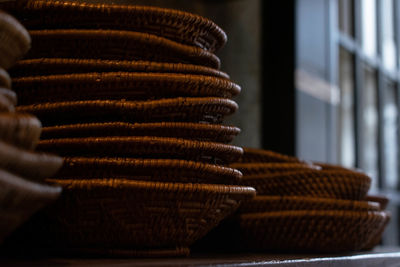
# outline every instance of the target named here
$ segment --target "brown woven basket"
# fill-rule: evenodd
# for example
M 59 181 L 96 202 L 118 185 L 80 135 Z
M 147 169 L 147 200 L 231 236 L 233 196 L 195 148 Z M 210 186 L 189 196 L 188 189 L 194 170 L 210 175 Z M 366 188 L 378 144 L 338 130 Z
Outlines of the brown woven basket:
M 11 79 L 9 74 L 4 69 L 0 67 L 0 87 L 6 88 L 9 89 L 11 88 Z M 1 15 L 1 10 L 0 12 L 0 17 Z
M 0 94 L 0 113 L 4 112 L 8 113 L 13 112 L 15 111 L 15 107 L 12 100 L 7 96 L 3 94 Z
M 363 249 L 368 250 L 372 249 L 376 246 L 380 244 L 382 239 L 382 236 L 385 230 L 391 219 L 391 215 L 389 212 L 385 212 L 387 216 L 386 215 L 386 219 L 383 225 L 382 224 L 380 228 L 378 228 L 376 233 L 373 237 L 363 248 Z
M 109 30 L 77 30 L 73 29 L 63 30 L 58 29 L 56 30 L 34 30 L 29 32 L 32 39 L 32 48 L 25 58 L 41 58 L 45 57 L 66 58 L 82 58 L 99 59 L 122 60 L 141 60 L 161 62 L 180 63 L 185 63 L 199 65 L 219 69 L 220 65 L 220 61 L 218 57 L 211 53 L 200 48 L 177 43 L 168 39 L 149 34 L 129 31 Z
M 149 159 L 127 158 L 99 158 L 77 157 L 65 157 L 64 164 L 61 169 L 54 177 L 66 179 L 71 178 L 89 179 L 92 178 L 105 178 L 109 177 L 116 178 L 125 178 L 133 180 L 142 180 L 149 181 L 170 182 L 199 183 L 233 184 L 237 184 L 242 177 L 241 171 L 217 165 L 185 160 L 169 159 Z
M 20 232 L 20 236 L 25 240 L 35 240 L 36 246 L 47 245 L 54 247 L 90 248 L 97 249 L 152 249 L 174 247 L 187 247 L 204 235 L 224 218 L 235 210 L 241 201 L 252 197 L 256 194 L 253 188 L 237 186 L 167 183 L 135 181 L 120 179 L 100 179 L 80 180 L 50 180 L 64 186 L 64 191 L 62 196 L 55 206 L 35 218 L 30 225 Z
M 6 143 L 0 140 L 0 168 L 16 173 L 25 177 L 39 181 L 43 179 L 53 175 L 61 166 L 63 161 L 60 157 L 52 155 L 41 153 L 37 153 L 21 149 Z
M 367 201 L 375 202 L 379 203 L 380 207 L 381 210 L 385 210 L 389 202 L 389 200 L 388 198 L 384 196 L 372 195 L 367 195 L 364 200 Z
M 149 136 L 170 137 L 183 138 L 202 141 L 211 141 L 215 142 L 228 143 L 232 141 L 234 137 L 240 133 L 240 129 L 233 126 L 215 125 L 199 123 L 171 122 L 147 123 L 135 123 L 111 122 L 109 123 L 97 123 L 75 124 L 55 126 L 45 127 L 42 130 L 41 139 L 69 138 L 82 137 L 122 136 Z
M 0 113 L 0 140 L 4 141 L 22 148 L 30 150 L 34 149 L 39 139 L 41 131 L 41 124 L 39 120 L 35 117 L 31 115 L 27 114 L 19 113 Z
M 111 60 L 91 59 L 57 58 L 41 58 L 37 59 L 19 60 L 9 71 L 12 77 L 38 76 L 41 75 L 67 74 L 97 72 L 138 72 L 161 73 L 177 73 L 209 76 L 226 79 L 229 79 L 229 75 L 224 72 L 215 69 L 202 66 L 179 63 L 169 63 L 146 61 Z
M 329 198 L 337 198 L 341 199 L 360 200 L 365 197 L 370 187 L 371 179 L 367 176 L 361 173 L 352 172 L 326 171 L 322 170 L 318 171 L 311 171 L 303 171 L 278 173 L 267 175 L 249 175 L 243 176 L 242 183 L 243 184 L 255 187 L 259 195 L 302 196 Z
M 282 211 L 278 212 L 257 213 L 241 215 L 239 219 L 240 229 L 240 236 L 243 247 L 252 250 L 263 251 L 268 250 L 322 252 L 328 253 L 337 252 L 355 251 L 364 248 L 386 221 L 388 216 L 385 212 L 377 211 Z
M 42 151 L 56 153 L 63 156 L 86 156 L 109 157 L 158 158 L 177 159 L 181 159 L 197 161 L 220 164 L 227 164 L 236 160 L 241 157 L 243 151 L 241 147 L 213 142 L 196 141 L 186 139 L 163 137 L 152 137 L 145 136 L 141 137 L 100 137 L 68 138 L 44 140 L 39 142 L 37 149 Z
M 15 106 L 17 103 L 17 96 L 15 92 L 10 89 L 6 88 L 4 88 L 0 87 L 0 95 L 8 100 L 11 104 Z
M 239 210 L 240 214 L 249 213 L 269 212 L 278 211 L 301 210 L 338 210 L 361 211 L 379 211 L 381 206 L 376 202 L 360 201 L 336 199 L 310 197 L 294 196 L 258 196 L 253 199 L 242 203 Z
M 167 99 L 148 101 L 130 101 L 108 100 L 80 101 L 76 101 L 53 103 L 48 103 L 16 107 L 18 111 L 31 113 L 37 116 L 45 126 L 74 123 L 93 122 L 99 121 L 104 122 L 118 121 L 137 122 L 148 122 L 175 121 L 198 122 L 221 123 L 224 117 L 233 113 L 237 110 L 238 106 L 234 101 L 222 98 L 176 98 L 172 99 Z
M 306 163 L 268 163 L 253 163 L 236 163 L 230 164 L 230 167 L 238 169 L 245 175 L 261 175 L 265 174 L 265 175 L 277 173 L 288 172 L 300 171 L 311 170 L 316 170 L 320 169 L 319 167 Z
M 2 243 L 5 238 L 21 224 L 28 219 L 31 215 L 44 206 L 56 199 L 61 192 L 61 188 L 58 186 L 49 186 L 29 181 L 1 169 L 0 170 L 0 243 Z
M 9 5 L 9 10 L 24 19 L 24 24 L 29 28 L 34 28 L 38 29 L 43 28 L 66 28 L 121 29 L 150 33 L 183 43 L 200 47 L 213 52 L 222 47 L 227 42 L 227 37 L 223 30 L 211 21 L 200 16 L 176 10 L 154 7 L 126 5 L 78 3 L 70 1 L 38 0 L 31 0 L 29 1 L 21 1 L 20 3 Z M 2 8 L 8 8 L 4 4 Z
M 120 72 L 113 72 L 109 73 L 94 73 L 58 75 L 27 77 L 17 78 L 13 79 L 13 88 L 17 93 L 21 105 L 49 102 L 80 100 L 116 99 L 131 100 L 143 100 L 150 99 L 169 98 L 182 96 L 195 97 L 216 97 L 231 98 L 239 93 L 241 89 L 238 85 L 228 80 L 207 76 L 165 73 L 142 73 Z
M 0 68 L 8 69 L 20 58 L 29 50 L 30 46 L 30 37 L 27 31 L 16 19 L 0 10 Z
M 264 163 L 279 162 L 295 163 L 304 162 L 297 158 L 285 155 L 275 152 L 267 150 L 254 148 L 244 147 L 244 154 L 240 161 L 239 162 L 248 163 L 252 162 L 255 163 L 259 163 L 266 162 Z

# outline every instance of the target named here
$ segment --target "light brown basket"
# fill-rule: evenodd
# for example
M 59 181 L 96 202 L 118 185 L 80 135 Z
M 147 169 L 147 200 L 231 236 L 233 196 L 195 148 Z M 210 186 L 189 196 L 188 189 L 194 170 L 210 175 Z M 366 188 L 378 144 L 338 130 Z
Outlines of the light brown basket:
M 39 181 L 52 175 L 61 167 L 62 163 L 62 158 L 58 157 L 58 156 L 41 153 L 37 153 L 21 149 L 6 143 L 0 140 L 0 168 L 5 169 L 12 172 L 34 180 Z
M 110 123 L 95 123 L 75 124 L 44 127 L 42 130 L 41 139 L 69 138 L 82 137 L 122 136 L 149 136 L 170 137 L 183 138 L 202 141 L 211 141 L 224 143 L 228 143 L 232 141 L 234 137 L 240 133 L 240 129 L 233 126 L 215 125 L 200 123 L 171 122 L 139 123 L 108 122 Z
M 0 10 L 0 68 L 8 69 L 29 50 L 31 40 L 29 35 L 25 28 L 13 17 L 5 13 Z
M 361 173 L 353 172 L 345 172 L 321 170 L 317 171 L 309 170 L 311 171 L 304 171 L 277 173 L 268 175 L 249 175 L 243 176 L 242 183 L 249 186 L 255 187 L 259 195 L 302 196 L 356 200 L 360 200 L 365 197 L 370 187 L 371 178 Z
M 207 76 L 182 74 L 162 73 L 142 73 L 120 72 L 109 72 L 105 73 L 93 73 L 57 75 L 26 77 L 18 78 L 13 79 L 13 89 L 17 92 L 20 104 L 23 105 L 47 102 L 55 102 L 59 101 L 112 99 L 125 100 L 140 100 L 179 97 L 214 97 L 231 98 L 237 95 L 241 90 L 240 86 L 225 79 Z
M 242 203 L 239 210 L 240 214 L 248 213 L 271 212 L 277 211 L 304 210 L 338 210 L 361 211 L 379 211 L 381 206 L 376 202 L 360 201 L 337 199 L 321 198 L 297 196 L 257 196 L 253 199 Z
M 31 215 L 44 206 L 55 200 L 61 192 L 61 188 L 58 186 L 51 186 L 29 181 L 1 169 L 0 170 L 0 243 L 2 243 L 5 238 L 21 224 L 27 220 Z
M 108 100 L 76 101 L 52 103 L 47 103 L 16 107 L 18 111 L 31 113 L 38 116 L 44 126 L 74 123 L 93 122 L 107 122 L 116 121 L 139 122 L 183 121 L 190 122 L 198 122 L 221 123 L 224 117 L 233 113 L 238 109 L 237 103 L 231 100 L 222 98 L 175 98 L 171 99 L 167 99 L 148 101 L 130 101 Z
M 61 169 L 54 177 L 66 179 L 71 178 L 87 179 L 94 178 L 105 178 L 109 177 L 116 178 L 125 178 L 133 180 L 143 180 L 148 181 L 194 183 L 238 184 L 238 182 L 242 177 L 241 171 L 217 165 L 185 160 L 171 159 L 149 159 L 127 158 L 100 158 L 78 157 L 65 157 L 64 164 Z
M 385 210 L 389 202 L 389 199 L 387 197 L 380 195 L 367 195 L 364 200 L 367 201 L 375 202 L 379 203 L 380 207 L 381 210 Z
M 4 141 L 22 148 L 30 150 L 34 149 L 39 139 L 41 131 L 41 124 L 39 120 L 35 117 L 31 115 L 27 114 L 19 113 L 0 113 L 0 140 Z
M 64 191 L 62 196 L 55 206 L 38 216 L 25 229 L 20 231 L 19 236 L 25 240 L 34 240 L 36 246 L 46 246 L 64 248 L 121 249 L 152 249 L 176 247 L 187 247 L 203 236 L 223 219 L 234 211 L 242 200 L 249 199 L 255 195 L 255 190 L 249 187 L 218 185 L 167 183 L 135 181 L 120 179 L 98 179 L 82 180 L 74 179 L 72 180 L 50 180 L 64 186 Z
M 168 38 L 183 43 L 200 47 L 213 52 L 222 47 L 227 42 L 227 37 L 223 30 L 211 21 L 200 16 L 176 10 L 154 7 L 126 5 L 78 3 L 70 1 L 38 0 L 32 0 L 28 1 L 22 1 L 16 4 L 8 4 L 8 9 L 17 15 L 24 19 L 24 24 L 29 28 L 67 28 L 122 29 L 150 33 Z M 7 9 L 7 4 L 1 6 Z
M 224 72 L 215 69 L 202 66 L 179 63 L 169 63 L 146 61 L 111 60 L 91 59 L 57 58 L 41 58 L 37 59 L 31 59 L 21 60 L 16 63 L 14 67 L 9 70 L 12 77 L 38 76 L 41 75 L 67 74 L 97 72 L 132 72 L 167 73 L 175 73 L 199 75 L 211 76 L 225 79 L 229 79 L 229 75 Z
M 321 169 L 318 167 L 311 164 L 305 163 L 285 163 L 287 162 L 279 163 L 254 163 L 248 162 L 250 163 L 236 163 L 230 164 L 230 167 L 238 169 L 245 175 L 266 175 L 270 174 L 286 172 L 301 171 L 312 170 L 316 170 Z
M 153 137 L 144 136 L 140 137 L 96 137 L 74 138 L 67 138 L 44 140 L 39 142 L 37 149 L 41 151 L 49 152 L 64 156 L 85 156 L 110 157 L 154 158 L 181 159 L 204 162 L 215 164 L 227 164 L 236 160 L 241 157 L 243 151 L 241 147 L 213 142 L 196 141 L 186 139 L 162 137 Z
M 284 163 L 282 162 L 290 163 L 288 162 L 295 163 L 304 162 L 298 159 L 298 158 L 285 155 L 275 152 L 267 150 L 254 148 L 244 147 L 244 154 L 240 161 L 238 162 L 249 163 L 251 162 L 256 163 L 262 163 L 262 162 L 266 163 L 279 162 Z
M 45 57 L 64 58 L 109 59 L 112 60 L 142 60 L 160 62 L 181 63 L 185 63 L 204 66 L 219 69 L 220 65 L 220 61 L 218 57 L 211 53 L 201 48 L 180 44 L 165 38 L 149 34 L 130 31 L 108 30 L 82 30 L 70 29 L 64 30 L 59 29 L 55 30 L 36 30 L 28 31 L 32 39 L 32 48 L 25 58 L 41 58 Z
M 10 89 L 11 87 L 11 79 L 9 74 L 4 69 L 0 67 L 0 87 Z M 1 10 L 0 12 L 0 18 L 1 16 Z
M 243 248 L 251 250 L 262 251 L 289 251 L 324 252 L 329 253 L 355 251 L 363 249 L 387 220 L 388 215 L 384 212 L 378 211 L 284 211 L 280 212 L 257 213 L 241 215 L 238 222 L 240 226 L 240 243 Z

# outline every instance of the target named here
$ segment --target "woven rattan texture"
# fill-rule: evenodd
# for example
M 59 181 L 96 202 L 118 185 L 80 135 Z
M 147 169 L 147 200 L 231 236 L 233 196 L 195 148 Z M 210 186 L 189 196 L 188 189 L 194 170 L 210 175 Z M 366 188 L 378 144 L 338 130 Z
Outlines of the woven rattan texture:
M 302 171 L 319 169 L 320 167 L 305 163 L 285 163 L 287 162 L 282 163 L 278 163 L 272 162 L 274 163 L 234 163 L 230 165 L 230 167 L 238 169 L 245 175 L 266 175 L 270 174 L 287 172 Z

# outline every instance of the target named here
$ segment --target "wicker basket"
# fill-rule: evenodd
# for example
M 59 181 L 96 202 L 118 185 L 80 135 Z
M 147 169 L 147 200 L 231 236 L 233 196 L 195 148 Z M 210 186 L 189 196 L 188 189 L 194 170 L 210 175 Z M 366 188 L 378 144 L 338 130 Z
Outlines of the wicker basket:
M 288 172 L 301 171 L 312 170 L 316 170 L 321 169 L 317 166 L 306 163 L 277 163 L 273 163 L 236 163 L 230 164 L 230 167 L 238 169 L 245 175 L 267 175 L 277 173 Z
M 64 248 L 121 249 L 151 249 L 177 247 L 187 247 L 204 235 L 224 218 L 236 209 L 241 200 L 249 199 L 255 195 L 255 189 L 247 187 L 218 185 L 166 183 L 135 181 L 120 179 L 103 179 L 75 180 L 50 180 L 64 186 L 64 191 L 62 196 L 55 206 L 38 216 L 20 234 L 21 238 L 28 240 L 35 240 L 36 246 L 47 246 Z
M 227 37 L 223 30 L 211 21 L 200 16 L 176 10 L 154 7 L 137 6 L 127 5 L 99 4 L 78 3 L 70 1 L 38 0 L 31 0 L 16 4 L 9 5 L 9 10 L 24 19 L 24 24 L 29 28 L 66 28 L 121 29 L 150 33 L 183 43 L 200 47 L 213 52 L 222 47 L 227 42 Z M 3 8 L 8 7 L 3 4 Z
M 50 186 L 28 181 L 22 178 L 8 172 L 0 169 L 0 243 L 2 243 L 5 237 L 6 237 L 21 224 L 25 221 L 35 212 L 47 204 L 55 200 L 61 192 L 61 188 L 58 186 Z
M 389 200 L 388 198 L 384 196 L 372 195 L 367 195 L 364 200 L 367 201 L 375 202 L 379 203 L 380 207 L 381 210 L 385 210 L 389 202 Z
M 15 106 L 17 103 L 17 96 L 15 92 L 10 89 L 6 88 L 4 88 L 0 87 L 0 95 L 8 100 L 11 104 Z
M 229 75 L 221 71 L 215 69 L 202 66 L 179 63 L 169 63 L 146 61 L 109 60 L 93 59 L 56 58 L 41 58 L 39 59 L 33 59 L 21 60 L 16 63 L 14 67 L 9 70 L 12 77 L 19 77 L 44 75 L 67 74 L 97 72 L 133 72 L 166 73 L 176 73 L 209 76 L 226 79 L 230 79 Z
M 141 60 L 161 62 L 180 63 L 185 63 L 199 65 L 219 69 L 220 65 L 220 61 L 218 57 L 211 53 L 200 48 L 177 43 L 168 39 L 149 34 L 129 31 L 109 30 L 81 30 L 70 29 L 66 30 L 35 30 L 29 32 L 32 39 L 32 48 L 25 58 L 41 58 L 45 57 L 66 58 L 108 59 L 113 60 Z
M 48 103 L 16 107 L 19 112 L 28 112 L 38 116 L 44 126 L 73 123 L 92 122 L 100 121 L 105 122 L 117 121 L 140 122 L 181 121 L 194 122 L 198 122 L 221 123 L 224 117 L 233 113 L 237 110 L 238 106 L 234 101 L 228 99 L 218 98 L 176 98 L 172 99 L 167 99 L 148 101 L 129 101 L 107 100 L 83 101 L 77 101 L 53 103 Z
M 25 177 L 39 181 L 52 175 L 61 167 L 63 161 L 61 157 L 41 153 L 37 153 L 21 149 L 6 143 L 0 140 L 0 168 L 19 174 Z
M 34 149 L 39 139 L 41 131 L 41 124 L 39 120 L 31 115 L 27 114 L 17 113 L 0 113 L 0 140 L 4 141 L 22 148 L 30 150 Z
M 7 96 L 3 94 L 0 94 L 0 113 L 4 112 L 9 113 L 11 113 L 15 111 L 15 107 L 13 101 Z
M 20 104 L 23 105 L 47 102 L 55 102 L 59 101 L 112 99 L 125 100 L 142 100 L 164 98 L 169 98 L 182 96 L 193 97 L 214 97 L 231 98 L 240 93 L 240 86 L 228 80 L 207 76 L 165 73 L 142 73 L 120 72 L 112 72 L 110 73 L 94 73 L 58 75 L 27 77 L 17 78 L 13 79 L 13 89 L 17 92 Z
M 328 252 L 326 253 L 339 252 L 356 251 L 365 247 L 381 228 L 387 220 L 388 216 L 385 212 L 377 211 L 282 211 L 278 212 L 257 213 L 241 215 L 238 221 L 240 232 L 240 242 L 241 246 L 246 249 L 261 251 L 275 250 L 287 251 Z
M 227 164 L 236 160 L 241 157 L 243 151 L 241 147 L 231 145 L 212 142 L 196 141 L 184 139 L 161 137 L 152 137 L 145 136 L 141 137 L 97 137 L 75 138 L 70 138 L 43 140 L 39 142 L 37 149 L 42 151 L 56 153 L 62 156 L 86 156 L 109 157 L 158 158 L 177 159 L 181 159 L 205 162 L 219 164 Z
M 0 87 L 10 89 L 11 87 L 11 80 L 10 76 L 7 71 L 0 67 Z M 0 14 L 1 16 L 1 12 Z
M 316 170 L 318 171 L 305 171 L 278 173 L 267 175 L 249 175 L 243 176 L 242 183 L 249 186 L 255 187 L 259 195 L 301 196 L 319 197 L 326 198 L 334 198 L 356 200 L 360 200 L 365 197 L 370 187 L 371 179 L 367 176 L 361 173 L 351 172 L 347 172 Z
M 380 207 L 377 202 L 359 201 L 336 199 L 293 196 L 258 196 L 253 199 L 242 203 L 239 210 L 239 213 L 253 213 L 296 210 L 338 210 L 361 211 L 379 211 Z
M 142 180 L 149 181 L 170 182 L 199 183 L 233 184 L 237 184 L 242 177 L 241 172 L 235 169 L 216 165 L 192 161 L 172 159 L 146 159 L 124 158 L 95 158 L 73 157 L 64 158 L 64 165 L 54 177 L 66 179 L 71 178 L 87 179 L 94 178 L 105 178 L 109 177 L 116 178 L 125 178 L 133 180 Z
M 28 33 L 24 27 L 15 19 L 11 16 L 1 11 L 0 12 L 0 68 L 8 69 L 20 58 L 29 50 L 30 46 L 30 37 Z
M 267 163 L 278 162 L 295 163 L 304 162 L 297 158 L 285 155 L 275 152 L 267 150 L 259 149 L 254 148 L 244 147 L 244 154 L 240 161 L 238 162 L 248 163 L 252 162 L 253 163 L 263 163 L 261 162 Z
M 45 127 L 42 130 L 41 139 L 69 138 L 84 137 L 120 136 L 148 136 L 171 137 L 182 138 L 203 141 L 211 141 L 215 142 L 228 143 L 232 141 L 234 137 L 240 133 L 240 129 L 233 126 L 215 125 L 199 123 L 171 122 L 147 123 L 135 123 L 111 122 L 109 123 L 97 123 L 75 124 L 55 126 Z

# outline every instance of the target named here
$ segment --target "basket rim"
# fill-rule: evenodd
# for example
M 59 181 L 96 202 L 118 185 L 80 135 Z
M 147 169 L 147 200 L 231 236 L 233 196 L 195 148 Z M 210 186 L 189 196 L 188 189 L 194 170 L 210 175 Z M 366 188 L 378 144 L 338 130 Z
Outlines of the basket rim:
M 262 195 L 258 195 L 252 199 L 248 201 L 246 206 L 249 206 L 253 204 L 267 204 L 271 201 L 292 201 L 298 203 L 302 203 L 311 202 L 323 204 L 337 204 L 345 206 L 346 205 L 350 206 L 363 207 L 361 208 L 368 207 L 372 211 L 380 211 L 380 206 L 378 202 L 359 200 L 337 199 L 331 198 L 314 197 L 306 196 L 276 196 Z
M 58 184 L 67 189 L 73 189 L 77 188 L 80 189 L 85 188 L 89 189 L 96 188 L 128 189 L 126 188 L 149 190 L 153 192 L 157 191 L 166 192 L 192 192 L 214 194 L 244 195 L 247 198 L 256 196 L 256 190 L 252 187 L 248 186 L 216 184 L 194 183 L 160 182 L 149 181 L 133 180 L 118 178 L 109 178 L 97 179 L 93 178 L 89 179 L 62 179 L 48 178 L 47 181 Z
M 182 23 L 180 24 L 190 25 L 190 29 L 198 28 L 203 35 L 209 35 L 211 34 L 216 42 L 215 47 L 205 47 L 213 51 L 219 50 L 227 42 L 227 35 L 221 28 L 212 21 L 199 15 L 188 12 L 166 8 L 150 6 L 110 4 L 80 3 L 75 3 L 71 1 L 53 1 L 31 0 L 18 5 L 21 6 L 26 10 L 33 10 L 37 11 L 49 9 L 58 11 L 61 10 L 65 12 L 71 11 L 75 14 L 76 12 L 87 13 L 97 15 L 102 14 L 109 15 L 114 13 L 120 16 L 124 14 L 128 16 L 153 16 L 162 18 L 161 26 L 167 19 L 172 20 L 172 24 Z
M 106 39 L 109 43 L 112 39 L 114 43 L 123 40 L 127 40 L 136 42 L 141 41 L 148 45 L 152 43 L 163 46 L 183 54 L 188 57 L 199 57 L 204 61 L 208 61 L 203 65 L 219 69 L 220 67 L 220 59 L 214 54 L 201 48 L 179 43 L 169 39 L 152 34 L 137 32 L 133 31 L 119 30 L 86 29 L 85 29 L 52 29 L 48 30 L 30 30 L 29 33 L 34 42 L 38 43 L 39 38 L 45 38 L 48 43 L 50 39 L 59 41 L 60 39 L 67 40 L 72 40 L 76 42 L 81 42 L 85 40 L 89 40 L 92 42 L 100 38 L 104 42 Z M 28 59 L 33 57 L 28 54 Z M 34 48 L 30 50 L 34 52 Z
M 0 67 L 0 87 L 6 88 L 7 89 L 11 89 L 11 78 L 8 72 L 4 69 Z
M 63 66 L 75 67 L 82 66 L 94 68 L 111 68 L 115 69 L 118 67 L 119 71 L 135 72 L 135 68 L 139 72 L 153 72 L 160 73 L 164 72 L 169 73 L 189 73 L 203 75 L 208 75 L 225 79 L 230 79 L 229 75 L 222 71 L 212 68 L 200 65 L 181 63 L 159 62 L 139 60 L 121 60 L 99 59 L 62 58 L 40 58 L 36 59 L 24 59 L 17 62 L 10 71 L 14 74 L 19 67 L 25 70 L 30 68 L 45 67 L 50 68 L 56 66 Z M 19 77 L 26 76 L 25 74 L 17 77 Z M 12 76 L 16 78 L 16 75 Z

